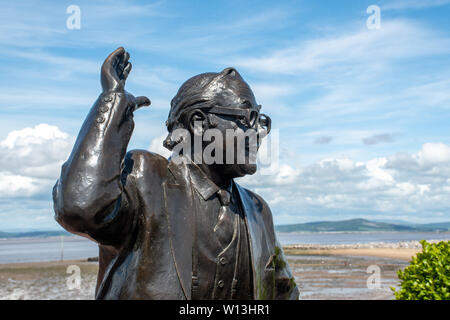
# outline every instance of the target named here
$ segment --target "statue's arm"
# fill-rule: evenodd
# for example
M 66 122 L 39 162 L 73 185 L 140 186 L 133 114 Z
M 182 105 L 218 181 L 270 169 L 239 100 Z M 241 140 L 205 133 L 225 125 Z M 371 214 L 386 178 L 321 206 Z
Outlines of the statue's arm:
M 53 196 L 55 215 L 55 219 L 68 231 L 86 236 L 104 244 L 118 245 L 130 228 L 137 203 L 135 191 L 131 181 L 128 177 L 132 168 L 132 159 L 124 156 L 134 127 L 133 112 L 139 106 L 149 104 L 149 99 L 142 97 L 136 98 L 124 91 L 124 82 L 131 68 L 128 61 L 129 55 L 120 47 L 108 57 L 102 67 L 102 81 L 103 91 L 91 109 L 83 124 L 72 151 L 67 161 L 63 164 L 60 177 L 53 189 Z

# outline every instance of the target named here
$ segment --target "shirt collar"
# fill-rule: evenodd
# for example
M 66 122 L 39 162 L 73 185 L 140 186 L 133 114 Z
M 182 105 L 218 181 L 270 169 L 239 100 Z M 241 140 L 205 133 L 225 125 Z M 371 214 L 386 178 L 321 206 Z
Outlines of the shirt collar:
M 188 164 L 191 181 L 194 187 L 204 200 L 208 200 L 211 196 L 218 192 L 221 188 L 217 186 L 214 182 L 210 180 L 205 173 L 195 163 L 191 162 Z M 231 193 L 232 182 L 229 188 L 225 188 L 225 190 Z

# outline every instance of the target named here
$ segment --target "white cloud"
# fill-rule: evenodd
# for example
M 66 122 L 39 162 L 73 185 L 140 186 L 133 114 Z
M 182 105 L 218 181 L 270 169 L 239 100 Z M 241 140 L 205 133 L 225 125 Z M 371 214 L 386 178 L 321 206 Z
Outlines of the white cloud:
M 6 138 L 0 141 L 0 190 L 1 197 L 26 197 L 38 195 L 46 192 L 51 193 L 51 187 L 59 175 L 61 166 L 64 161 L 68 156 L 73 146 L 74 138 L 68 134 L 59 130 L 56 126 L 51 126 L 47 124 L 39 124 L 39 125 L 18 130 L 11 131 Z
M 39 179 L 31 177 L 11 174 L 10 172 L 0 171 L 0 197 L 4 198 L 13 197 L 28 197 L 33 196 L 42 192 L 42 190 L 48 188 L 49 184 L 48 180 L 44 179 Z
M 73 147 L 75 139 L 74 137 L 62 131 L 57 127 L 43 123 L 35 126 L 11 131 L 0 143 L 0 198 L 30 197 L 44 195 L 51 196 L 51 189 L 59 176 L 62 164 L 68 157 Z M 166 135 L 163 135 L 152 140 L 149 150 L 166 157 L 170 156 L 170 152 L 161 145 Z
M 450 162 L 450 147 L 445 144 L 441 143 L 427 143 L 423 145 L 422 149 L 417 155 L 419 163 L 423 165 L 432 164 L 446 163 Z
M 148 149 L 150 151 L 158 154 L 167 158 L 171 155 L 171 152 L 163 146 L 163 142 L 164 140 L 167 136 L 167 134 L 164 134 L 152 140 Z
M 401 153 L 385 157 L 375 158 L 365 162 L 358 162 L 348 158 L 328 158 L 299 168 L 283 165 L 276 176 L 266 176 L 257 174 L 240 179 L 241 183 L 261 194 L 269 204 L 276 206 L 275 217 L 282 214 L 290 213 L 290 222 L 300 219 L 305 214 L 309 215 L 314 212 L 319 212 L 322 217 L 327 215 L 332 216 L 334 212 L 352 213 L 356 216 L 385 214 L 393 216 L 398 215 L 409 215 L 415 220 L 430 216 L 434 217 L 450 210 L 450 151 L 450 146 L 442 143 L 425 143 L 419 151 L 413 154 Z
M 300 170 L 297 170 L 287 165 L 281 165 L 279 169 L 279 171 L 275 178 L 275 184 L 282 185 L 291 184 L 296 181 L 297 176 L 300 174 Z
M 380 180 L 392 182 L 393 180 L 392 176 L 382 168 L 386 165 L 388 159 L 384 158 L 376 158 L 378 159 L 373 159 L 367 162 L 365 165 L 368 171 L 369 176 L 373 177 Z

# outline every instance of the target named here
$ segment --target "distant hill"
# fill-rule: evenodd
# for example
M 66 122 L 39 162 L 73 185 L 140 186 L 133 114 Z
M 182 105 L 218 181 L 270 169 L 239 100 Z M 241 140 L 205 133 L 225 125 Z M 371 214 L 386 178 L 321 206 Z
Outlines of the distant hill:
M 371 231 L 375 232 L 379 231 L 412 232 L 446 232 L 450 231 L 450 222 L 433 223 L 423 224 L 402 224 L 370 221 L 365 219 L 350 219 L 352 220 L 332 221 L 323 221 L 298 224 L 283 225 L 275 226 L 275 230 L 279 232 L 358 232 Z M 39 231 L 17 232 L 0 232 L 0 238 L 13 238 L 36 237 L 48 237 L 64 235 L 65 236 L 72 236 L 72 234 L 64 230 L 59 231 Z
M 421 224 L 410 222 L 409 222 L 402 220 L 372 220 L 372 221 L 392 224 L 399 225 L 403 225 L 415 227 L 415 226 L 419 227 L 442 228 L 450 229 L 450 222 L 446 222 L 430 223 Z
M 439 223 L 431 223 L 419 225 L 420 226 L 432 228 L 445 228 L 450 231 L 450 222 L 443 222 Z
M 280 225 L 275 227 L 276 231 L 281 232 L 348 232 L 381 231 L 410 232 L 441 232 L 450 231 L 450 222 L 445 222 L 441 223 L 405 225 L 371 221 L 363 219 L 350 219 L 352 220 L 334 221 L 324 221 L 286 225 Z
M 47 237 L 64 235 L 66 236 L 73 235 L 68 232 L 63 230 L 61 231 L 40 231 L 20 232 L 1 232 L 0 230 L 0 238 L 14 238 L 33 237 Z

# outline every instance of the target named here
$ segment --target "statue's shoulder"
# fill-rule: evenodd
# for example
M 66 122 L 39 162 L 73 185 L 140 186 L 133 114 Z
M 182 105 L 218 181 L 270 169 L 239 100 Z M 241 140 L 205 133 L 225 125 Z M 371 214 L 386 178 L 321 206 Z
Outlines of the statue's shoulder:
M 251 201 L 256 212 L 261 215 L 264 226 L 269 233 L 269 234 L 273 235 L 274 233 L 273 217 L 269 206 L 263 197 L 252 191 L 239 185 L 237 186 L 241 189 L 241 193 L 245 193 L 245 198 L 247 198 L 247 201 Z
M 241 192 L 245 192 L 248 197 L 259 207 L 260 207 L 262 212 L 264 211 L 265 212 L 271 213 L 270 208 L 266 201 L 264 200 L 262 196 L 261 196 L 255 192 L 244 187 L 236 183 L 235 183 L 241 190 Z
M 138 177 L 149 176 L 149 175 L 162 177 L 166 175 L 167 170 L 168 160 L 164 157 L 158 154 L 151 152 L 147 150 L 140 149 L 136 149 L 127 152 L 124 162 L 124 170 L 130 174 Z

